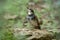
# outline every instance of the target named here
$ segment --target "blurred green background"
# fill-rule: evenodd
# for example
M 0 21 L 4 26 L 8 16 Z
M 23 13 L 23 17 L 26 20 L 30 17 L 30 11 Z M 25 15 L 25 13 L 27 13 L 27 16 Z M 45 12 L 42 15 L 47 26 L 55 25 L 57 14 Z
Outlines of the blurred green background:
M 28 4 L 30 2 L 30 0 L 0 0 L 0 40 L 19 40 L 15 38 L 13 34 L 13 31 L 10 30 L 13 30 L 13 28 L 15 28 L 15 27 L 23 28 L 23 22 L 24 20 L 23 20 L 27 14 L 27 6 L 28 6 Z M 57 40 L 60 40 L 60 30 L 59 29 L 60 29 L 60 0 L 42 0 L 42 1 L 41 0 L 39 1 L 39 0 L 33 0 L 33 3 L 37 4 L 33 6 L 35 13 L 39 19 L 42 17 L 43 20 L 43 25 L 41 25 L 42 29 L 47 29 L 47 30 L 51 30 L 55 32 L 58 32 L 56 33 L 56 38 L 57 38 Z M 41 8 L 39 6 L 43 6 L 44 8 Z M 24 40 L 21 38 L 21 40 Z M 28 26 L 30 26 L 28 25 Z M 41 2 L 40 1 L 41 1 Z M 35 7 L 36 6 L 36 7 Z M 19 17 L 19 18 L 18 17 Z M 48 22 L 49 21 L 49 22 Z

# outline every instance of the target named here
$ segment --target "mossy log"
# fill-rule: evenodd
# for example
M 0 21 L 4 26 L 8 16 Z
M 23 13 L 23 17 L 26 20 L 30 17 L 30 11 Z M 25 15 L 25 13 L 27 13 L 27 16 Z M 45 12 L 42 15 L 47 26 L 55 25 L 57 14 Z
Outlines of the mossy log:
M 14 31 L 14 36 L 16 37 L 20 35 L 24 36 L 22 35 L 27 36 L 26 39 L 27 40 L 51 40 L 55 38 L 53 37 L 55 37 L 53 32 L 50 32 L 46 30 L 40 30 L 36 29 L 30 30 L 25 28 L 21 29 L 19 28 L 15 28 Z

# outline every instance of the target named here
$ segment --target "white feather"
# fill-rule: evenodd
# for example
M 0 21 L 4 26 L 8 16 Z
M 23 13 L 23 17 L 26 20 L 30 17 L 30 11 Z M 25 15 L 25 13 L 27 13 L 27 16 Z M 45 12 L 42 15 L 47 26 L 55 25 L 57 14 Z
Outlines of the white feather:
M 31 10 L 28 10 L 28 15 L 31 15 L 32 14 Z

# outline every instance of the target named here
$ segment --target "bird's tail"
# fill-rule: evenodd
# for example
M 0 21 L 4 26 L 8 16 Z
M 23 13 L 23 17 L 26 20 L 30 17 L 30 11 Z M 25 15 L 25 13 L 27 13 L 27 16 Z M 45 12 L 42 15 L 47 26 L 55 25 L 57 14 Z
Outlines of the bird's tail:
M 41 29 L 41 27 L 39 26 L 35 26 L 35 29 Z

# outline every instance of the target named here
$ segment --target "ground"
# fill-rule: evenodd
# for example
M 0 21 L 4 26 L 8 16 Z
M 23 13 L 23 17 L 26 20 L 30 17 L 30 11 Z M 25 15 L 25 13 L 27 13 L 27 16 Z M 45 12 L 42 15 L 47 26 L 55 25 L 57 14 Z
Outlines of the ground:
M 39 20 L 40 20 L 41 17 L 43 20 L 43 24 L 41 26 L 42 29 L 45 30 L 56 32 L 56 36 L 57 40 L 60 40 L 59 35 L 60 37 L 60 30 L 59 32 L 60 28 L 60 20 L 59 15 L 60 17 L 59 13 L 60 15 L 60 7 L 59 9 L 60 5 L 59 7 L 60 3 L 59 0 L 44 0 L 46 1 L 33 0 L 33 6 L 32 7 L 30 5 L 28 5 L 29 1 L 30 0 L 2 0 L 4 1 L 0 0 L 0 31 L 1 29 L 0 34 L 0 40 L 6 40 L 4 39 L 9 40 L 17 40 L 13 35 L 13 31 L 9 31 L 12 30 L 15 28 L 24 28 L 23 23 L 25 16 L 26 18 L 27 12 L 27 6 L 30 6 L 32 9 L 33 8 L 35 13 Z M 30 27 L 28 23 L 27 26 L 28 27 Z M 12 39 L 12 37 L 13 37 L 13 38 Z M 18 36 L 18 38 L 19 38 L 19 37 Z M 22 38 L 21 37 L 21 39 L 22 39 Z

